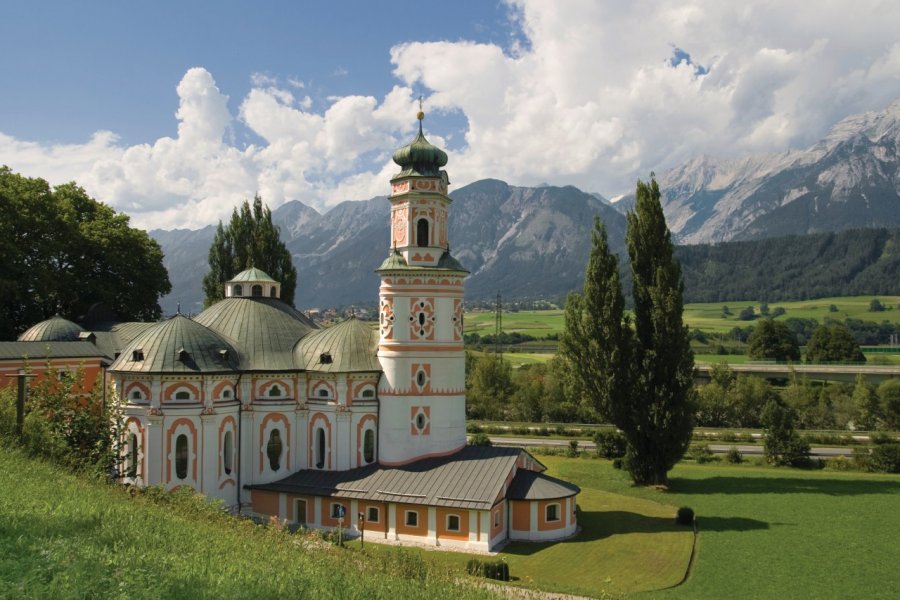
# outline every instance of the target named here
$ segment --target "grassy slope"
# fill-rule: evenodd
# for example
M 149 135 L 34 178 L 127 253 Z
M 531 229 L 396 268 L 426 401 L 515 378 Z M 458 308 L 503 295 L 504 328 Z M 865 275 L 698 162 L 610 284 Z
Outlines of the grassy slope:
M 312 548 L 302 548 L 303 539 L 195 507 L 189 502 L 165 506 L 141 498 L 129 499 L 123 490 L 78 479 L 46 464 L 27 459 L 0 447 L 0 598 L 108 598 L 251 598 L 308 597 L 313 598 L 484 597 L 486 591 L 452 585 L 448 580 L 430 577 L 426 583 L 398 574 L 411 563 L 397 562 L 396 552 L 369 559 L 319 543 Z M 359 576 L 360 561 L 365 561 L 365 577 Z
M 625 476 L 603 461 L 541 456 L 541 460 L 559 477 L 644 500 L 648 499 L 696 509 L 700 532 L 697 557 L 691 577 L 683 586 L 651 595 L 667 598 L 896 598 L 900 592 L 895 570 L 900 561 L 900 512 L 900 476 L 836 472 L 814 472 L 745 466 L 678 464 L 671 474 L 671 490 L 665 493 L 631 487 Z

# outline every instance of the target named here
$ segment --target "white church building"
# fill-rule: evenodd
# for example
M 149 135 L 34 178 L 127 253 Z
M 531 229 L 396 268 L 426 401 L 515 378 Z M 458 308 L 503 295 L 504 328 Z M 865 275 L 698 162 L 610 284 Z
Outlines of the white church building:
M 258 269 L 245 270 L 225 285 L 225 297 L 193 319 L 180 315 L 142 329 L 121 351 L 108 370 L 125 405 L 125 480 L 138 485 L 189 486 L 245 514 L 278 519 L 313 528 L 348 527 L 353 534 L 364 528 L 365 538 L 421 542 L 460 549 L 495 550 L 510 540 L 549 540 L 569 537 L 576 532 L 576 486 L 543 474 L 545 467 L 523 449 L 466 446 L 463 304 L 466 270 L 451 256 L 447 230 L 451 200 L 447 194 L 446 153 L 427 142 L 422 132 L 420 111 L 418 136 L 392 157 L 401 169 L 391 180 L 391 238 L 386 259 L 377 270 L 381 279 L 379 328 L 353 318 L 323 330 L 280 299 L 280 284 Z

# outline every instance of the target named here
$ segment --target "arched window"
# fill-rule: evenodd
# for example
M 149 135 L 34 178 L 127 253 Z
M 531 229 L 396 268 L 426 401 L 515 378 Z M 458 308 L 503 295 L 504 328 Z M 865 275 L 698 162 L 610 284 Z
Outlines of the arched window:
M 329 392 L 327 388 L 320 388 L 317 393 L 318 393 L 318 397 L 323 398 L 328 398 L 329 396 Z
M 132 433 L 129 435 L 128 448 L 128 467 L 126 476 L 130 478 L 134 478 L 137 476 L 138 466 L 138 439 L 136 433 Z
M 252 286 L 252 296 L 257 297 L 261 297 L 263 294 L 263 289 L 261 285 L 257 284 Z
M 227 388 L 222 391 L 221 397 L 224 399 L 230 399 L 231 397 L 231 390 Z
M 280 468 L 280 462 L 283 446 L 279 429 L 273 429 L 270 434 L 269 440 L 267 444 L 267 456 L 269 460 L 270 468 L 274 471 L 278 471 Z
M 238 284 L 233 286 L 233 295 L 236 296 L 242 296 L 242 286 Z
M 226 475 L 230 475 L 232 471 L 233 461 L 233 440 L 231 431 L 227 431 L 224 436 L 223 447 L 223 467 Z
M 132 399 L 137 400 L 141 400 L 142 398 L 142 394 L 140 390 L 138 389 L 134 389 L 136 390 L 133 390 L 131 395 Z
M 268 392 L 269 397 L 279 397 L 282 395 L 282 391 L 279 385 L 274 385 L 270 388 L 269 393 Z
M 374 430 L 369 429 L 364 433 L 363 450 L 363 458 L 366 464 L 374 462 L 375 454 L 375 439 Z
M 175 401 L 176 400 L 190 400 L 190 393 L 189 391 L 181 390 L 182 391 L 177 391 L 174 396 Z
M 321 469 L 325 467 L 325 431 L 321 428 L 317 428 L 316 433 L 315 460 L 315 467 Z
M 422 247 L 427 247 L 429 244 L 429 224 L 427 219 L 422 218 L 417 221 L 416 236 L 417 246 Z
M 560 520 L 560 505 L 555 503 L 553 504 L 547 504 L 546 509 L 545 520 L 548 522 L 554 522 Z
M 270 297 L 272 298 L 276 298 L 277 296 L 277 290 L 275 286 L 272 286 L 270 289 Z
M 176 438 L 175 453 L 175 465 L 176 477 L 179 479 L 183 479 L 187 478 L 188 466 L 188 439 L 186 435 L 182 434 Z
M 364 398 L 370 399 L 375 397 L 375 393 L 374 389 L 368 388 L 369 389 L 364 389 L 362 392 L 361 397 Z

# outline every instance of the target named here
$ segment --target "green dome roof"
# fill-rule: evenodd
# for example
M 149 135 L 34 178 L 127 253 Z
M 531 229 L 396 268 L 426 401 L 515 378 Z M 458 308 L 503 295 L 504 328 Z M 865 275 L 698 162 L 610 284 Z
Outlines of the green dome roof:
M 233 371 L 239 369 L 242 361 L 236 346 L 229 340 L 201 324 L 182 315 L 178 314 L 173 317 L 157 324 L 137 336 L 123 351 L 110 367 L 110 371 L 125 372 L 147 372 L 162 373 L 185 372 L 212 372 Z
M 296 342 L 318 327 L 309 318 L 278 299 L 259 297 L 233 297 L 218 301 L 195 318 L 197 322 L 235 341 L 247 358 L 243 368 L 259 370 L 290 370 L 294 368 L 292 352 Z
M 376 329 L 353 317 L 341 323 L 309 335 L 298 343 L 294 353 L 295 363 L 298 368 L 313 371 L 336 372 L 375 372 L 383 370 L 376 356 L 379 335 Z
M 431 176 L 439 176 L 441 167 L 447 165 L 448 157 L 445 152 L 428 142 L 422 131 L 422 123 L 420 118 L 418 135 L 411 143 L 395 151 L 393 155 L 393 161 L 401 167 L 402 171 L 393 178 L 410 175 Z
M 85 331 L 84 329 L 75 323 L 57 315 L 56 316 L 36 324 L 24 332 L 18 337 L 18 341 L 79 341 L 79 334 Z
M 228 282 L 266 282 L 277 283 L 273 278 L 263 271 L 252 266 L 251 268 L 243 271 L 230 280 Z

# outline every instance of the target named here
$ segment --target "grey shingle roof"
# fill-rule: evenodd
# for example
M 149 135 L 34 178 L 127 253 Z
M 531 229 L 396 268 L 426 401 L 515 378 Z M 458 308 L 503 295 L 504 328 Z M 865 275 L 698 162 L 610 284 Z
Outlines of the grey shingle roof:
M 182 315 L 178 314 L 167 320 L 156 324 L 139 335 L 126 347 L 110 367 L 110 371 L 123 372 L 147 372 L 170 373 L 211 372 L 233 371 L 239 368 L 242 361 L 237 347 L 232 341 L 197 322 Z M 135 360 L 134 354 L 137 350 L 143 354 L 143 360 Z
M 79 334 L 85 330 L 75 323 L 60 316 L 56 316 L 38 323 L 29 328 L 18 337 L 18 341 L 28 342 L 37 341 L 79 341 Z
M 425 459 L 397 467 L 373 465 L 345 471 L 301 470 L 277 482 L 248 486 L 252 489 L 355 499 L 365 499 L 386 502 L 397 502 L 464 509 L 486 510 L 491 508 L 500 495 L 504 481 L 515 465 L 518 457 L 525 451 L 517 448 L 467 446 L 453 455 Z
M 249 298 L 241 297 L 221 300 L 198 315 L 195 321 L 235 341 L 247 360 L 243 365 L 244 369 L 273 371 L 294 369 L 293 348 L 299 340 L 318 327 L 304 315 L 278 299 L 257 297 Z
M 507 492 L 507 498 L 515 500 L 545 500 L 562 498 L 574 495 L 580 492 L 578 486 L 542 473 L 520 469 L 515 476 Z
M 379 336 L 377 330 L 352 316 L 346 321 L 325 329 L 311 333 L 298 343 L 294 352 L 295 365 L 302 369 L 329 372 L 356 372 L 381 371 L 381 366 L 376 355 Z
M 51 358 L 84 358 L 105 357 L 104 353 L 93 344 L 87 341 L 5 341 L 0 343 L 0 359 L 17 359 L 27 358 L 33 361 L 39 361 Z

